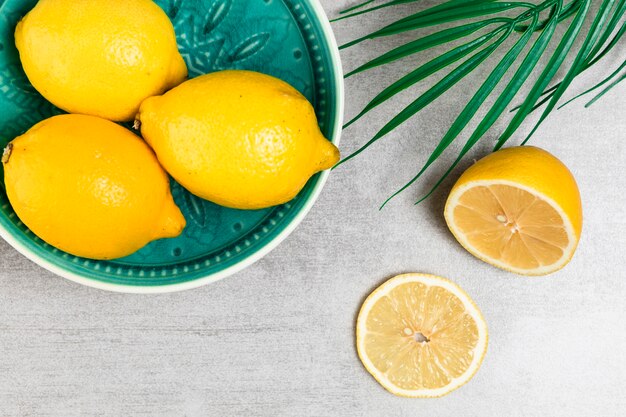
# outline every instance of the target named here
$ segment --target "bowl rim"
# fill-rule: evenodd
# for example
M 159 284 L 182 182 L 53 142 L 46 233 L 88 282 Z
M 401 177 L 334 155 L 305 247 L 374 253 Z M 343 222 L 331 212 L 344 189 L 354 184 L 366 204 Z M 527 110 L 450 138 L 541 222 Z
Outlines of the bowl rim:
M 37 255 L 32 252 L 9 233 L 4 227 L 0 227 L 0 236 L 20 253 L 30 260 L 47 270 L 65 279 L 90 287 L 113 292 L 143 294 L 152 294 L 176 292 L 197 288 L 220 280 L 239 272 L 258 261 L 274 249 L 293 232 L 306 216 L 317 200 L 330 174 L 330 169 L 321 173 L 311 193 L 298 213 L 281 232 L 257 251 L 241 261 L 215 273 L 202 277 L 179 283 L 152 286 L 146 285 L 139 286 L 108 283 L 68 271 Z M 308 0 L 322 29 L 325 39 L 328 44 L 337 91 L 335 101 L 336 111 L 333 131 L 331 135 L 332 141 L 335 145 L 339 144 L 342 130 L 345 100 L 344 93 L 344 84 L 342 64 L 336 39 L 328 18 L 319 0 Z

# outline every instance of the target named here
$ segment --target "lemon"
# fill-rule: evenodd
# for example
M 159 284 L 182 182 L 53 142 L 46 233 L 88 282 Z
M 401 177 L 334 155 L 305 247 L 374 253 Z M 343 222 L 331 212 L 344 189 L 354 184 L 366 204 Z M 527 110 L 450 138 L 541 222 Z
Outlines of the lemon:
M 481 313 L 469 296 L 453 282 L 433 275 L 412 273 L 397 276 L 387 281 L 367 297 L 358 315 L 356 330 L 357 352 L 365 367 L 383 387 L 394 394 L 409 397 L 439 397 L 445 395 L 469 381 L 479 369 L 487 349 L 488 339 L 488 330 Z
M 313 107 L 300 93 L 288 84 L 271 76 L 249 71 L 228 70 L 205 75 L 185 82 L 162 96 L 148 98 L 142 103 L 138 117 L 142 134 L 155 151 L 162 165 L 180 184 L 197 196 L 227 207 L 243 209 L 259 209 L 284 203 L 294 198 L 313 174 L 333 166 L 339 160 L 339 150 L 320 133 Z
M 554 272 L 566 265 L 572 257 L 579 241 L 582 228 L 582 208 L 580 194 L 574 177 L 564 164 L 543 149 L 526 146 L 501 150 L 485 157 L 468 169 L 459 179 L 450 193 L 445 209 L 445 218 L 448 226 L 458 241 L 472 254 L 490 264 L 516 273 L 528 275 L 542 275 Z
M 186 66 L 178 51 L 173 27 L 166 14 L 152 0 L 126 0 L 122 1 L 100 0 L 79 1 L 75 0 L 41 0 L 18 24 L 15 31 L 15 41 L 25 72 L 33 86 L 47 99 L 57 106 L 69 112 L 93 115 L 116 121 L 133 120 L 142 100 L 147 97 L 161 93 L 183 81 L 187 74 Z
M 148 146 L 131 132 L 112 122 L 92 116 L 80 115 L 61 115 L 44 120 L 11 142 L 5 150 L 3 160 L 6 191 L 10 202 L 18 217 L 36 235 L 51 245 L 74 255 L 96 259 L 111 259 L 131 254 L 152 240 L 180 235 L 186 221 L 170 195 L 168 178 Z

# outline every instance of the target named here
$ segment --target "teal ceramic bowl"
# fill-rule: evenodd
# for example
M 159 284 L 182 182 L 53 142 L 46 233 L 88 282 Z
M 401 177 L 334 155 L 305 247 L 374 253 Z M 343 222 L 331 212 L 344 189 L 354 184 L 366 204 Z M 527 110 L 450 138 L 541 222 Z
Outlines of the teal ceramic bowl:
M 97 261 L 73 256 L 48 245 L 33 234 L 17 217 L 10 205 L 2 184 L 0 188 L 0 235 L 21 253 L 45 268 L 63 277 L 90 286 L 113 291 L 144 293 L 166 292 L 194 288 L 228 276 L 250 265 L 274 248 L 294 230 L 312 206 L 326 181 L 328 171 L 313 177 L 295 199 L 284 205 L 257 211 L 243 211 L 224 208 L 193 196 L 172 180 L 172 193 L 187 220 L 187 227 L 179 238 L 154 241 L 131 256 L 113 261 Z M 327 17 L 317 0 L 157 0 L 174 24 L 180 50 L 187 63 L 191 77 L 223 69 L 248 69 L 270 74 L 286 81 L 303 93 L 314 104 L 321 129 L 327 138 L 338 144 L 343 114 L 343 78 L 338 51 Z M 30 85 L 22 69 L 14 43 L 13 32 L 18 20 L 35 5 L 36 0 L 0 0 L 0 142 L 2 146 L 41 120 L 61 112 L 40 96 Z

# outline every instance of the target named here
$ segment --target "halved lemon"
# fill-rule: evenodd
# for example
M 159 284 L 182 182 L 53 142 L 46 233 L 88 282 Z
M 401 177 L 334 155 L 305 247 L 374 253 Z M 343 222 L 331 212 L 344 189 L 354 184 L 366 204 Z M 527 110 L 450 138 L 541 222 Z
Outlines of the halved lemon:
M 582 208 L 580 194 L 574 177 L 564 164 L 551 154 L 539 148 L 526 146 L 504 149 L 487 156 L 469 168 L 459 179 L 451 191 L 446 204 L 444 215 L 449 228 L 461 245 L 479 259 L 506 270 L 525 275 L 543 275 L 557 271 L 567 264 L 572 257 L 579 241 L 582 227 Z
M 486 351 L 488 340 L 487 326 L 479 310 L 469 296 L 453 282 L 433 275 L 412 273 L 397 276 L 387 281 L 368 296 L 361 309 L 357 321 L 356 334 L 358 355 L 367 370 L 386 389 L 396 395 L 410 397 L 439 397 L 445 395 L 469 381 L 479 368 Z

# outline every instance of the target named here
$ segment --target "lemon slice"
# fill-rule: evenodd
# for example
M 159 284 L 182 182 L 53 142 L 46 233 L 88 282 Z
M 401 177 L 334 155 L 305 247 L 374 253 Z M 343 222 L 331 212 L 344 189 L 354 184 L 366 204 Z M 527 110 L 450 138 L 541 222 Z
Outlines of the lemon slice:
M 488 337 L 487 326 L 479 310 L 471 299 L 460 287 L 448 280 L 436 276 L 412 273 L 397 276 L 387 281 L 367 297 L 357 319 L 356 337 L 358 354 L 365 367 L 384 388 L 396 395 L 410 397 L 440 397 L 461 386 L 471 379 L 478 369 L 486 352 Z
M 515 147 L 496 152 L 477 162 L 462 175 L 451 191 L 445 209 L 446 222 L 457 240 L 473 255 L 495 266 L 524 275 L 542 275 L 554 272 L 567 264 L 574 254 L 582 230 L 582 209 L 579 191 L 573 175 L 559 160 L 547 152 L 536 147 Z

